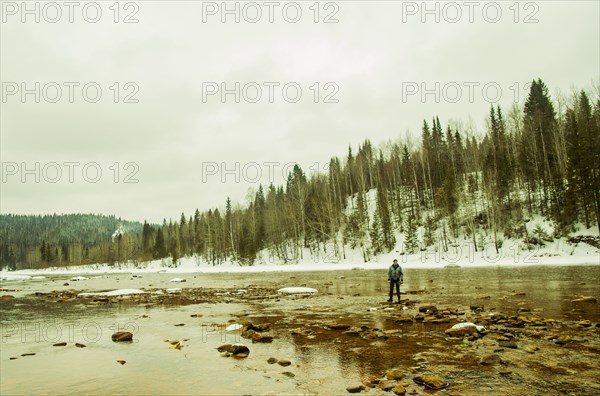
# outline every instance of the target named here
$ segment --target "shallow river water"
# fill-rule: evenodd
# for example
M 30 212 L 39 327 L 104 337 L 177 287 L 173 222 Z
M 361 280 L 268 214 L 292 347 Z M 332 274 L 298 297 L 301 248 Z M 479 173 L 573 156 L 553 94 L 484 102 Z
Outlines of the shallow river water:
M 387 286 L 385 270 L 353 270 L 349 271 L 189 274 L 176 275 L 163 273 L 84 275 L 90 279 L 74 281 L 67 275 L 49 275 L 44 279 L 13 280 L 1 282 L 2 294 L 15 297 L 0 299 L 0 395 L 30 394 L 217 395 L 266 394 L 346 394 L 346 387 L 382 370 L 403 364 L 403 354 L 390 351 L 383 340 L 370 343 L 365 354 L 365 345 L 329 338 L 316 339 L 312 344 L 310 336 L 299 339 L 290 334 L 288 322 L 300 312 L 305 316 L 298 322 L 307 327 L 314 321 L 372 323 L 385 330 L 386 322 L 378 316 L 386 299 Z M 526 307 L 546 318 L 568 321 L 588 320 L 597 324 L 600 320 L 600 311 L 597 303 L 574 307 L 571 301 L 579 295 L 600 297 L 600 265 L 594 266 L 543 266 L 405 270 L 404 299 L 441 306 L 484 304 L 489 311 L 514 311 L 520 307 Z M 194 304 L 172 300 L 164 304 L 140 303 L 124 297 L 106 304 L 88 304 L 73 299 L 57 302 L 34 295 L 62 290 L 87 292 L 131 288 L 150 290 L 164 290 L 176 287 L 187 289 L 228 289 L 233 298 Z M 225 332 L 222 327 L 242 317 L 254 322 L 271 321 L 274 342 L 253 344 L 236 333 Z M 287 286 L 308 286 L 320 290 L 316 296 L 285 296 L 264 301 L 244 300 L 244 290 L 255 288 L 276 289 Z M 250 347 L 251 353 L 247 359 L 224 358 L 215 350 L 220 344 L 242 342 Z M 134 333 L 134 341 L 130 343 L 111 342 L 111 334 L 122 329 Z M 290 360 L 293 364 L 287 367 L 266 363 L 270 357 Z M 175 349 L 165 340 L 180 340 L 184 348 Z M 185 278 L 185 283 L 169 282 L 175 276 Z M 487 394 L 485 388 L 472 394 Z M 67 346 L 52 346 L 65 341 Z M 600 374 L 599 362 L 594 369 Z

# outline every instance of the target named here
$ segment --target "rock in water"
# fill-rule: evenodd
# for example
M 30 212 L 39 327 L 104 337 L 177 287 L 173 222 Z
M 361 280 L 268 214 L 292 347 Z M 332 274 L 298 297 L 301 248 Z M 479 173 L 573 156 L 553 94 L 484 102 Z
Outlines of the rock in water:
M 347 392 L 352 393 L 359 393 L 366 388 L 365 387 L 365 386 L 361 384 L 361 385 L 354 386 L 348 387 L 346 389 Z
M 87 346 L 86 345 L 79 343 L 75 343 L 75 346 L 79 348 L 83 348 Z
M 65 346 L 68 344 L 65 342 L 59 342 L 61 343 L 56 343 L 52 345 L 54 346 Z
M 477 334 L 477 329 L 475 325 L 468 325 L 470 326 L 453 327 L 449 329 L 446 330 L 445 333 L 450 336 L 457 337 L 468 335 Z
M 124 360 L 118 360 L 116 361 L 122 365 L 123 365 L 127 362 Z
M 413 381 L 418 384 L 434 390 L 438 390 L 443 389 L 449 386 L 449 383 L 445 381 L 441 378 L 435 375 L 425 375 L 423 376 L 417 376 L 413 378 Z
M 111 336 L 112 340 L 112 341 L 119 342 L 123 342 L 132 341 L 133 334 L 130 332 L 121 331 L 115 333 Z
M 240 358 L 244 358 L 248 356 L 250 352 L 248 347 L 242 344 L 224 344 L 217 348 L 218 351 L 223 353 L 224 352 L 230 354 L 235 357 Z
M 291 365 L 291 361 L 287 360 L 279 360 L 277 363 L 280 365 L 286 367 L 284 366 L 289 366 Z
M 404 377 L 404 373 L 401 370 L 395 369 L 391 370 L 389 370 L 386 374 L 386 378 L 389 380 L 399 381 L 400 380 Z
M 230 351 L 234 357 L 244 358 L 248 356 L 250 352 L 248 347 L 242 344 L 233 344 L 232 347 L 231 351 Z
M 598 300 L 594 297 L 590 296 L 582 296 L 573 300 L 572 299 L 572 303 L 585 302 L 595 302 Z
M 555 341 L 556 344 L 560 345 L 564 345 L 569 343 L 572 342 L 572 338 L 569 336 L 560 336 L 562 337 L 558 337 Z
M 387 392 L 391 391 L 397 384 L 396 381 L 386 380 L 382 381 L 381 380 L 377 386 L 377 387 Z
M 274 364 L 278 362 L 278 360 L 279 359 L 272 357 L 268 359 L 267 362 L 268 363 L 270 364 Z

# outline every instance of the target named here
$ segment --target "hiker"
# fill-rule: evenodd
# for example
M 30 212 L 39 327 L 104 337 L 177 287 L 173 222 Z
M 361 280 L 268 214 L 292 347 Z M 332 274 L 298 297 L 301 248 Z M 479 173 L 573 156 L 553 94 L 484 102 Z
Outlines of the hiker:
M 394 259 L 393 264 L 389 267 L 388 274 L 388 280 L 390 283 L 389 298 L 388 302 L 392 302 L 393 298 L 394 284 L 395 286 L 398 300 L 398 304 L 400 304 L 400 284 L 403 284 L 403 272 L 401 267 L 398 263 L 398 259 Z

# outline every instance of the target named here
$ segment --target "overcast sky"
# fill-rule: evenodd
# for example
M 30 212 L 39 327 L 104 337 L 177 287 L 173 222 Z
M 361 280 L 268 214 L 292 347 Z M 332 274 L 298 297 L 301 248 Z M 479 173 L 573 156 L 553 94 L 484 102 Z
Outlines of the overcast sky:
M 112 214 L 132 220 L 157 222 L 217 206 L 222 207 L 227 196 L 243 205 L 250 188 L 256 190 L 260 182 L 282 184 L 288 164 L 299 163 L 307 173 L 324 170 L 331 155 L 345 156 L 349 145 L 355 148 L 367 138 L 377 145 L 406 136 L 419 138 L 422 121 L 438 114 L 443 125 L 459 120 L 474 133 L 482 133 L 491 102 L 497 102 L 507 111 L 513 101 L 524 102 L 528 83 L 535 78 L 543 78 L 554 96 L 559 90 L 568 97 L 575 89 L 590 89 L 600 80 L 599 1 L 486 2 L 428 2 L 426 14 L 421 2 L 363 1 L 308 2 L 226 3 L 233 14 L 224 13 L 220 2 L 180 1 L 136 1 L 113 6 L 113 2 L 77 3 L 71 8 L 59 2 L 48 5 L 32 1 L 27 4 L 32 13 L 27 13 L 20 2 L 2 2 L 0 77 L 3 85 L 0 115 L 2 176 L 0 207 L 2 213 L 37 214 L 74 212 Z M 235 101 L 238 82 L 239 104 Z

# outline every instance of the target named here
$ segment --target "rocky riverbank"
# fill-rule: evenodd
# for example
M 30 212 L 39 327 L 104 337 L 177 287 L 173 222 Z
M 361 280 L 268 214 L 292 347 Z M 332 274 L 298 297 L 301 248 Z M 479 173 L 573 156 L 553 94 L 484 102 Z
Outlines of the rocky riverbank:
M 364 271 L 351 271 L 342 276 L 278 275 L 268 279 L 258 277 L 245 283 L 238 281 L 231 287 L 200 287 L 191 279 L 182 287 L 151 287 L 157 280 L 135 283 L 144 290 L 128 289 L 119 292 L 62 284 L 57 288 L 31 293 L 24 297 L 17 285 L 3 289 L 0 301 L 1 308 L 12 308 L 26 300 L 35 307 L 43 307 L 49 312 L 125 312 L 142 308 L 150 314 L 140 316 L 140 327 L 147 330 L 160 324 L 151 318 L 156 309 L 164 310 L 172 325 L 161 324 L 161 348 L 177 349 L 186 356 L 197 348 L 200 340 L 214 352 L 202 357 L 203 362 L 223 362 L 229 367 L 263 374 L 266 387 L 243 389 L 244 394 L 268 394 L 269 381 L 285 381 L 300 394 L 344 394 L 351 393 L 377 395 L 479 395 L 483 394 L 506 395 L 556 394 L 587 395 L 600 393 L 600 311 L 596 295 L 564 294 L 549 305 L 535 289 L 482 288 L 481 281 L 463 279 L 459 289 L 450 291 L 446 272 L 430 272 L 435 276 L 420 279 L 418 286 L 403 291 L 401 304 L 390 304 L 379 280 L 365 288 L 369 275 Z M 308 294 L 281 294 L 278 289 L 290 285 L 316 288 L 320 292 Z M 147 338 L 133 332 L 134 349 L 156 348 Z M 571 287 L 580 290 L 596 290 L 580 282 Z M 224 336 L 205 339 L 205 330 Z M 131 359 L 118 360 L 120 366 Z

